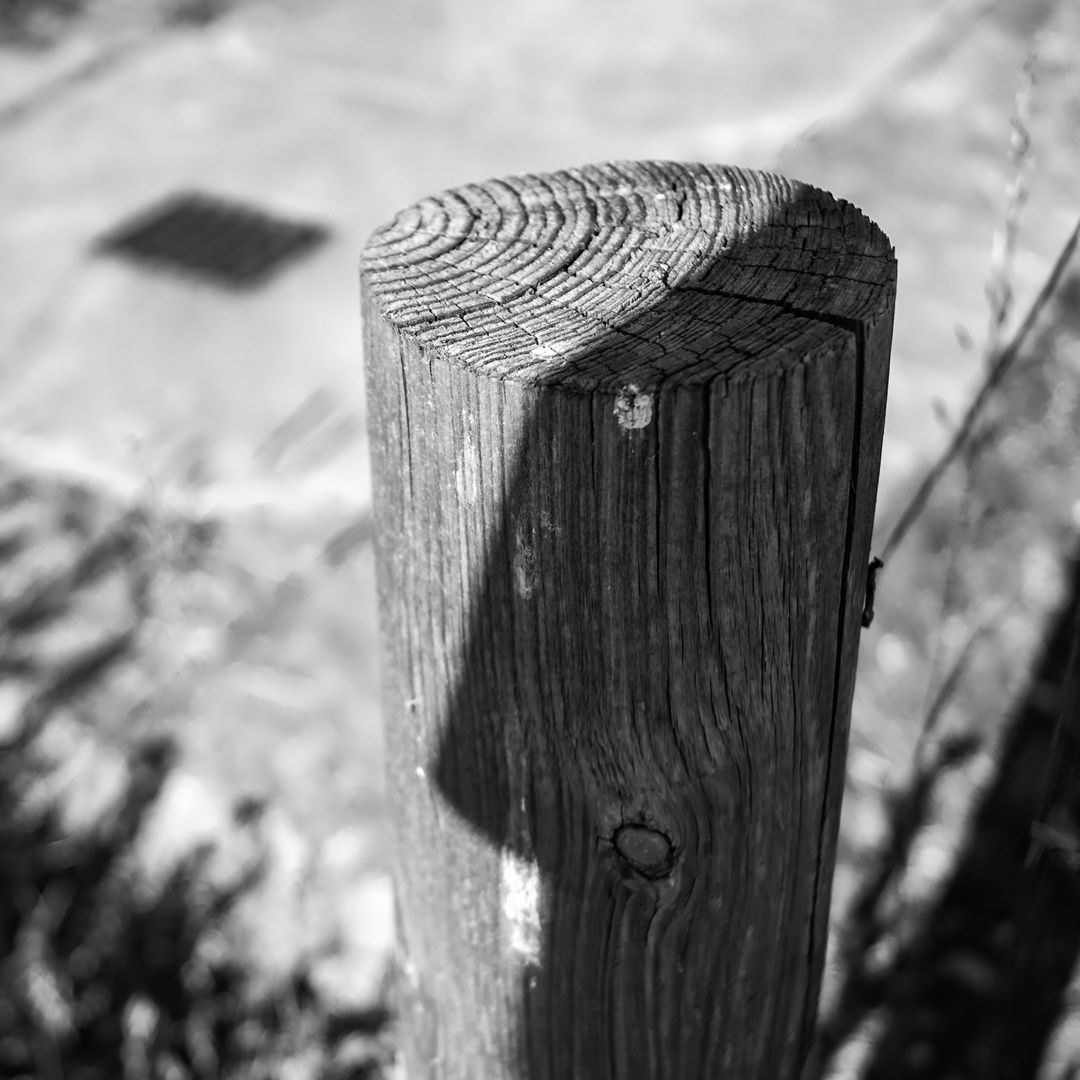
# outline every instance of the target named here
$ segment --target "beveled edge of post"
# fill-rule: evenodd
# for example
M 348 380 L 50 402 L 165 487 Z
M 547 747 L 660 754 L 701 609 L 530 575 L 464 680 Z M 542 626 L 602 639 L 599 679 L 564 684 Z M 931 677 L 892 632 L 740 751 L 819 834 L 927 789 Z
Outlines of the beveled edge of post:
M 835 350 L 839 329 L 859 334 L 890 315 L 896 267 L 893 249 L 883 231 L 855 207 L 819 189 L 769 173 L 718 165 L 670 162 L 613 162 L 542 174 L 527 174 L 453 188 L 410 205 L 372 235 L 361 258 L 366 304 L 407 339 L 461 367 L 494 377 L 584 390 L 706 381 L 720 375 L 781 369 L 803 362 L 810 353 Z

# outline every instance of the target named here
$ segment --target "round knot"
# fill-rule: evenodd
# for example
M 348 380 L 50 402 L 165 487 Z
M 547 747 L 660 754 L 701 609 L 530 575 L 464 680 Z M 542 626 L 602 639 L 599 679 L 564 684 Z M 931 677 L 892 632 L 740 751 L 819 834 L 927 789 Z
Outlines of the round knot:
M 649 877 L 658 877 L 666 875 L 672 869 L 674 852 L 672 842 L 662 831 L 639 824 L 626 824 L 618 827 L 613 838 L 616 849 L 619 853 L 635 870 Z

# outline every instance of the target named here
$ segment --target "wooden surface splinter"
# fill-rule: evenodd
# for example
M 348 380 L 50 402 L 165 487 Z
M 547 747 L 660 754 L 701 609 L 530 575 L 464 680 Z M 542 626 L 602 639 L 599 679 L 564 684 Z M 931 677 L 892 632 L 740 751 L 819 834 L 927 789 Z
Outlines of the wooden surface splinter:
M 363 255 L 362 291 L 377 534 L 389 796 L 397 830 L 402 1057 L 409 1080 L 663 1080 L 796 1078 L 810 1042 L 823 964 L 848 725 L 880 456 L 896 268 L 886 236 L 855 208 L 816 189 L 769 175 L 707 165 L 638 161 L 472 184 L 421 201 L 374 234 Z

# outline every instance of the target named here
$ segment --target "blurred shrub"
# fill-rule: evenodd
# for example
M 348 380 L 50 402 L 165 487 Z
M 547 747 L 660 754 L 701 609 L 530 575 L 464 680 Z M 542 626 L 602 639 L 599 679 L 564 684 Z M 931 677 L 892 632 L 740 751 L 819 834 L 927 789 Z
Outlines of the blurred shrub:
M 150 855 L 162 861 L 161 818 L 178 754 L 167 716 L 151 706 L 162 695 L 142 649 L 144 628 L 154 614 L 157 578 L 199 559 L 215 541 L 209 522 L 156 521 L 149 509 L 117 510 L 83 487 L 28 477 L 0 463 L 0 1076 L 175 1080 L 280 1075 L 285 1062 L 296 1076 L 372 1076 L 388 1056 L 381 1032 L 386 1016 L 341 1017 L 321 1006 L 301 967 L 268 997 L 249 994 L 247 965 L 224 929 L 237 903 L 255 896 L 268 865 L 261 824 L 264 808 L 248 799 L 236 806 L 226 826 L 254 841 L 221 872 L 221 843 L 189 845 L 158 874 L 147 866 L 147 836 L 158 838 Z

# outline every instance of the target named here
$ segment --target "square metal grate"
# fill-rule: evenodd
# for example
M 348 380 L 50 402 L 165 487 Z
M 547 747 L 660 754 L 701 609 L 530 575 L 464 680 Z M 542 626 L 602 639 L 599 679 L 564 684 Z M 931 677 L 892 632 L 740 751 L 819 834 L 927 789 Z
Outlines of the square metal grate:
M 263 285 L 287 264 L 311 252 L 328 238 L 328 230 L 319 225 L 286 220 L 245 204 L 197 192 L 186 192 L 173 195 L 122 223 L 97 241 L 96 250 L 203 279 L 219 286 L 236 289 L 250 289 Z

